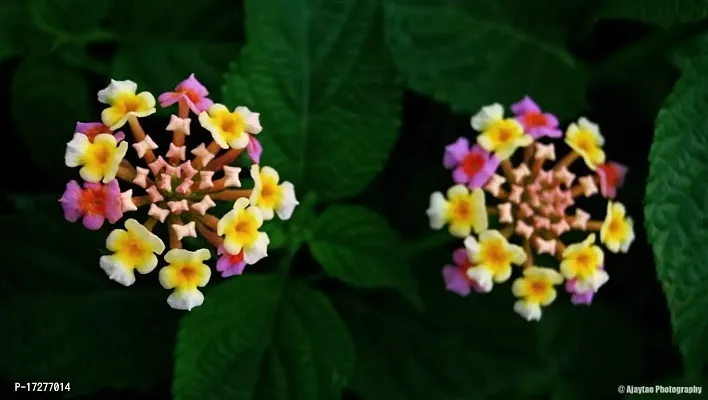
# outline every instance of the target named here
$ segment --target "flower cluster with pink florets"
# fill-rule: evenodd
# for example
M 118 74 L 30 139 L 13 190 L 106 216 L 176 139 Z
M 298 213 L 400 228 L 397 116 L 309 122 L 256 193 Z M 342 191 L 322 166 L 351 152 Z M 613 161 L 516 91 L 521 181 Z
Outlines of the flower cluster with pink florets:
M 463 240 L 463 246 L 452 254 L 454 265 L 444 266 L 442 273 L 447 290 L 465 297 L 473 291 L 480 293 L 490 292 L 494 286 L 512 279 L 514 265 L 521 270 L 510 287 L 517 300 L 513 309 L 527 321 L 540 320 L 543 308 L 551 304 L 558 296 L 555 287 L 564 283 L 573 304 L 590 304 L 598 290 L 610 279 L 604 265 L 604 253 L 597 240 L 613 253 L 627 252 L 634 239 L 633 223 L 622 204 L 613 200 L 627 173 L 627 168 L 617 163 L 607 161 L 603 147 L 605 140 L 596 124 L 583 117 L 570 124 L 564 132 L 559 128 L 559 121 L 553 114 L 544 112 L 531 98 L 527 97 L 511 106 L 512 117 L 505 117 L 503 105 L 493 104 L 482 108 L 471 120 L 471 126 L 478 134 L 474 145 L 466 138 L 460 138 L 445 148 L 443 166 L 452 171 L 453 184 L 445 193 L 435 192 L 431 196 L 427 213 L 432 229 L 438 230 L 447 225 L 450 234 Z M 581 198 L 590 198 L 598 195 L 607 199 L 605 219 L 595 220 L 576 203 Z M 569 147 L 569 152 L 557 162 L 555 141 L 562 141 Z M 572 231 L 587 232 L 583 241 L 569 243 L 567 234 Z M 557 259 L 557 268 L 541 258 Z M 498 227 L 490 227 L 490 220 L 497 222 Z
M 73 139 L 66 145 L 65 166 L 78 169 L 83 183 L 71 180 L 60 200 L 66 219 L 71 222 L 80 221 L 89 230 L 99 230 L 105 223 L 116 224 L 127 214 L 145 207 L 148 216 L 142 224 L 132 217 L 124 221 L 124 229 L 114 229 L 107 237 L 106 246 L 110 254 L 101 257 L 98 264 L 108 277 L 121 285 L 130 286 L 136 281 L 135 271 L 141 274 L 151 273 L 159 264 L 158 256 L 164 254 L 165 265 L 159 270 L 159 281 L 164 288 L 173 290 L 166 302 L 175 309 L 189 310 L 202 304 L 205 298 L 198 288 L 206 286 L 211 277 L 211 269 L 205 262 L 211 259 L 213 250 L 218 258 L 215 266 L 224 278 L 242 274 L 246 266 L 254 264 L 268 255 L 269 236 L 260 230 L 264 222 L 274 218 L 289 219 L 298 202 L 291 182 L 281 182 L 279 174 L 271 167 L 259 165 L 262 148 L 256 137 L 262 130 L 259 115 L 245 107 L 228 108 L 209 99 L 207 90 L 192 74 L 172 91 L 161 94 L 157 100 L 162 108 L 177 105 L 177 114 L 171 115 L 165 131 L 173 137 L 164 156 L 154 154 L 159 146 L 143 128 L 138 120 L 156 113 L 156 100 L 150 92 L 138 92 L 136 82 L 114 80 L 97 94 L 98 101 L 108 106 L 101 112 L 101 122 L 77 123 Z M 253 164 L 249 170 L 253 185 L 250 189 L 242 188 L 240 176 L 242 168 L 231 166 L 245 149 Z M 198 123 L 213 138 L 209 144 L 203 143 L 188 151 L 185 137 L 202 133 L 193 131 L 192 115 L 196 116 Z M 135 166 L 125 159 L 128 149 L 126 135 L 119 130 L 128 126 L 134 139 L 133 149 L 142 166 Z M 200 235 L 214 248 L 183 249 L 183 239 Z M 230 210 L 220 218 L 208 213 L 219 202 L 228 202 Z M 155 231 L 158 223 L 166 224 L 167 245 Z

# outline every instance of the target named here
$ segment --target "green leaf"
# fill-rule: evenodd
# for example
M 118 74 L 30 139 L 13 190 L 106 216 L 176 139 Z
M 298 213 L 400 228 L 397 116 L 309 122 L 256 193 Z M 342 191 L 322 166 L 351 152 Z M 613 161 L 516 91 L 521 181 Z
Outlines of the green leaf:
M 28 5 L 24 2 L 3 2 L 0 6 L 0 61 L 26 52 L 33 46 L 38 37 L 44 36 L 37 32 L 37 28 L 32 24 Z
M 113 0 L 106 0 L 99 2 L 91 0 L 29 0 L 28 4 L 30 15 L 35 26 L 40 30 L 52 36 L 58 42 L 86 43 L 90 41 L 111 39 L 113 35 L 109 32 L 104 30 L 102 20 L 109 16 L 114 2 Z
M 210 398 L 247 399 L 339 399 L 353 369 L 354 357 L 351 339 L 335 311 L 325 296 L 309 287 L 295 283 L 283 283 L 278 277 L 247 275 L 235 278 L 208 291 L 204 305 L 194 310 L 182 320 L 178 337 L 173 394 L 176 400 L 202 399 L 207 392 Z
M 29 56 L 19 65 L 13 77 L 11 91 L 12 100 L 11 107 L 13 122 L 18 135 L 30 150 L 32 161 L 42 168 L 43 173 L 56 177 L 64 177 L 71 171 L 64 166 L 64 155 L 66 143 L 70 141 L 77 121 L 93 121 L 88 87 L 83 77 L 75 70 L 52 58 L 39 56 Z
M 243 39 L 241 23 L 242 11 L 238 1 L 224 3 L 218 0 L 208 0 L 179 3 L 178 11 L 170 12 L 175 6 L 174 2 L 167 0 L 158 0 L 147 2 L 136 0 L 125 0 L 117 3 L 113 11 L 115 24 L 111 27 L 120 37 L 119 48 L 114 57 L 111 74 L 114 79 L 129 79 L 138 83 L 140 89 L 149 91 L 156 96 L 170 90 L 192 73 L 210 92 L 210 98 L 218 102 L 221 94 L 218 89 L 222 81 L 222 75 L 229 62 L 236 58 Z M 158 106 L 158 112 L 167 113 Z M 128 26 L 124 21 L 131 21 Z
M 0 316 L 7 329 L 0 329 L 0 339 L 11 347 L 0 360 L 0 375 L 20 381 L 36 381 L 48 378 L 71 383 L 73 395 L 97 392 L 104 389 L 141 389 L 154 386 L 169 377 L 178 314 L 170 310 L 165 301 L 168 293 L 158 287 L 154 275 L 140 278 L 132 288 L 124 288 L 109 280 L 97 264 L 107 235 L 112 228 L 108 224 L 99 231 L 88 231 L 79 223 L 70 223 L 62 218 L 61 206 L 57 200 L 61 194 L 49 195 L 15 195 L 10 197 L 10 215 L 0 215 L 0 252 L 4 256 L 3 273 L 0 277 Z M 143 284 L 154 290 L 141 290 Z
M 300 192 L 314 190 L 322 202 L 357 195 L 370 183 L 383 166 L 396 139 L 399 123 L 401 89 L 396 85 L 394 72 L 380 37 L 376 0 L 361 0 L 342 2 L 295 2 L 284 0 L 246 0 L 246 31 L 249 41 L 238 63 L 233 65 L 224 85 L 224 99 L 230 105 L 245 105 L 260 113 L 264 131 L 259 137 L 264 147 L 262 163 L 276 168 L 286 180 L 292 181 Z
M 321 264 L 326 274 L 350 284 L 366 288 L 378 288 L 383 287 L 394 288 L 416 305 L 420 305 L 420 300 L 411 273 L 410 267 L 406 261 L 402 242 L 397 232 L 391 228 L 385 218 L 363 207 L 346 205 L 334 205 L 327 208 L 316 220 L 309 244 L 311 253 L 317 262 Z
M 104 247 L 107 234 L 110 229 L 108 225 L 100 231 L 90 231 L 84 228 L 80 222 L 71 223 L 63 219 L 61 206 L 57 201 L 61 194 L 47 196 L 29 195 L 16 195 L 11 197 L 11 202 L 15 208 L 10 215 L 0 217 L 1 225 L 13 228 L 0 230 L 0 252 L 7 258 L 0 280 L 0 297 L 17 294 L 79 293 L 114 288 L 114 283 L 107 279 L 104 272 L 99 269 L 100 249 Z
M 481 106 L 495 102 L 506 104 L 517 101 L 526 95 L 532 96 L 542 107 L 563 117 L 573 116 L 585 103 L 585 68 L 565 47 L 567 18 L 554 11 L 559 2 L 551 0 L 537 4 L 515 0 L 485 1 L 385 0 L 386 38 L 397 67 L 413 89 L 447 103 L 458 112 L 475 113 Z
M 652 23 L 667 28 L 679 24 L 691 23 L 700 21 L 708 16 L 708 7 L 704 0 L 676 0 L 672 1 L 656 0 L 612 0 L 610 1 L 605 1 L 598 14 L 599 18 L 617 18 L 632 19 Z
M 337 308 L 351 330 L 357 349 L 357 366 L 351 388 L 360 395 L 362 400 L 379 400 L 413 398 L 430 399 L 583 399 L 614 398 L 618 385 L 638 381 L 643 375 L 642 342 L 636 340 L 642 333 L 624 318 L 597 304 L 590 307 L 573 307 L 562 297 L 545 311 L 540 323 L 527 323 L 512 311 L 513 296 L 507 290 L 464 298 L 444 292 L 442 281 L 438 276 L 439 293 L 435 297 L 445 296 L 445 300 L 429 308 L 423 316 L 387 297 L 361 297 L 348 292 L 335 296 Z
M 242 25 L 243 14 L 241 1 L 224 2 L 219 0 L 205 0 L 176 3 L 170 0 L 154 0 L 147 2 L 140 0 L 122 0 L 113 2 L 112 18 L 109 24 L 112 30 L 120 35 L 121 40 L 137 43 L 146 39 L 181 43 L 200 42 L 237 43 L 243 40 Z
M 514 298 L 510 290 L 511 281 L 494 288 L 490 294 L 471 294 L 464 298 L 446 291 L 441 271 L 444 264 L 450 263 L 452 250 L 460 245 L 447 249 L 436 249 L 418 254 L 412 261 L 426 306 L 424 312 L 417 312 L 399 298 L 388 293 L 373 294 L 353 289 L 337 288 L 330 297 L 352 333 L 357 348 L 357 366 L 351 386 L 365 400 L 418 398 L 423 399 L 470 399 L 489 400 L 526 399 L 568 399 L 589 400 L 616 396 L 617 385 L 641 381 L 646 365 L 640 353 L 647 350 L 646 335 L 636 326 L 634 317 L 622 314 L 617 304 L 604 305 L 602 291 L 591 307 L 572 306 L 568 295 L 559 286 L 557 300 L 543 311 L 542 320 L 536 323 L 526 322 L 513 311 Z
M 705 184 L 705 177 L 708 172 L 708 159 L 705 155 L 708 151 L 708 123 L 705 118 L 708 108 L 708 55 L 701 53 L 678 56 L 678 62 L 683 74 L 657 117 L 654 138 L 649 156 L 650 168 L 645 197 L 645 223 L 649 240 L 653 247 L 658 275 L 668 300 L 675 340 L 682 352 L 687 373 L 699 373 L 708 359 L 708 326 L 704 315 L 708 305 L 708 292 L 704 283 L 708 281 L 708 247 L 704 246 L 708 239 L 708 188 Z
M 170 377 L 170 369 L 178 314 L 170 309 L 165 302 L 167 294 L 164 290 L 144 291 L 113 286 L 118 289 L 82 294 L 67 293 L 60 295 L 14 297 L 0 303 L 0 316 L 4 329 L 0 329 L 0 338 L 6 347 L 0 360 L 0 376 L 17 381 L 48 381 L 67 382 L 71 384 L 70 396 L 91 393 L 107 389 L 147 389 Z

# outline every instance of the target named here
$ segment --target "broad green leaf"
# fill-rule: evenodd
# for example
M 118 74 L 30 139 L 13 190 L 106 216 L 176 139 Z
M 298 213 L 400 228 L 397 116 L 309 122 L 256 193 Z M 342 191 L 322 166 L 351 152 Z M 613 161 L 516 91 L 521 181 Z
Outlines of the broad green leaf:
M 617 394 L 617 385 L 640 381 L 645 361 L 639 356 L 644 347 L 637 339 L 642 332 L 611 311 L 596 304 L 588 308 L 555 303 L 546 311 L 540 323 L 527 323 L 512 311 L 513 298 L 508 290 L 500 289 L 491 294 L 463 299 L 451 294 L 442 302 L 421 315 L 389 298 L 377 297 L 364 298 L 348 293 L 337 294 L 335 304 L 351 330 L 357 349 L 357 366 L 351 388 L 360 395 L 362 400 L 379 400 L 411 398 L 432 399 L 585 399 L 612 398 Z M 557 302 L 568 302 L 567 298 L 560 296 Z M 444 286 L 438 277 L 440 292 Z
M 515 0 L 487 1 L 479 0 L 463 2 L 459 1 L 415 0 L 385 0 L 386 38 L 397 67 L 410 86 L 415 90 L 449 104 L 458 112 L 475 113 L 481 106 L 495 102 L 509 104 L 527 95 L 532 96 L 542 107 L 563 117 L 573 116 L 585 104 L 585 67 L 565 47 L 568 20 L 565 15 L 554 12 L 557 1 L 542 1 L 543 6 Z
M 381 169 L 396 138 L 399 124 L 401 90 L 396 84 L 395 76 L 380 36 L 376 0 L 357 0 L 328 2 L 273 0 L 246 0 L 248 43 L 238 63 L 233 65 L 224 83 L 224 99 L 230 105 L 245 105 L 260 113 L 264 130 L 259 136 L 264 148 L 262 164 L 277 168 L 284 180 L 292 181 L 300 192 L 315 191 L 322 202 L 357 195 L 370 183 Z
M 209 42 L 226 43 L 240 43 L 243 39 L 242 18 L 242 1 L 238 0 L 226 2 L 215 0 L 186 1 L 176 2 L 169 0 L 154 0 L 147 2 L 140 0 L 126 0 L 116 1 L 112 0 L 113 8 L 109 25 L 112 31 L 116 32 L 122 41 L 131 42 L 136 45 L 145 40 L 166 41 L 184 43 L 205 43 Z
M 658 275 L 668 300 L 675 340 L 683 355 L 687 374 L 699 373 L 708 359 L 708 324 L 705 317 L 705 311 L 708 307 L 708 292 L 704 283 L 708 280 L 708 248 L 705 244 L 708 240 L 708 188 L 705 184 L 705 177 L 708 172 L 708 123 L 705 116 L 708 111 L 708 55 L 704 52 L 680 56 L 678 60 L 682 75 L 657 118 L 654 139 L 649 156 L 650 169 L 645 198 L 645 223 L 649 240 L 653 247 Z
M 488 294 L 474 294 L 464 297 L 445 291 L 441 270 L 444 264 L 450 263 L 452 250 L 459 245 L 446 249 L 437 249 L 419 253 L 413 261 L 417 270 L 416 280 L 421 282 L 421 295 L 425 300 L 426 308 L 424 313 L 417 312 L 394 296 L 387 294 L 355 293 L 353 289 L 338 289 L 330 296 L 340 314 L 351 330 L 357 348 L 357 366 L 351 387 L 364 400 L 417 398 L 424 399 L 475 399 L 487 400 L 526 399 L 594 399 L 615 397 L 617 385 L 640 381 L 645 365 L 640 353 L 645 348 L 644 333 L 635 326 L 633 317 L 622 314 L 617 304 L 604 305 L 600 302 L 607 294 L 600 293 L 591 307 L 571 306 L 569 296 L 559 287 L 557 300 L 543 311 L 542 320 L 536 323 L 527 323 L 512 310 L 514 299 L 510 289 L 511 281 L 498 285 Z
M 79 43 L 85 43 L 90 41 L 110 39 L 114 36 L 103 28 L 105 19 L 110 17 L 111 9 L 114 4 L 114 0 L 106 0 L 98 2 L 90 0 L 29 0 L 27 5 L 33 23 L 40 30 L 52 36 L 56 43 L 68 42 Z
M 231 279 L 207 292 L 204 305 L 194 310 L 182 320 L 178 336 L 173 394 L 176 400 L 204 399 L 205 393 L 209 399 L 227 398 L 232 400 L 249 399 L 339 399 L 353 369 L 354 357 L 352 343 L 339 317 L 325 296 L 314 290 L 293 282 L 285 283 L 273 276 L 247 275 Z
M 102 254 L 100 250 L 105 246 L 105 239 L 111 228 L 107 225 L 100 231 L 90 231 L 84 228 L 80 222 L 71 223 L 63 219 L 61 206 L 57 200 L 62 194 L 54 195 L 18 195 L 10 197 L 14 208 L 9 215 L 0 217 L 0 252 L 6 260 L 0 280 L 0 297 L 16 294 L 81 293 L 113 288 L 115 284 L 107 279 L 104 272 L 99 268 L 98 261 Z
M 612 0 L 610 1 L 605 1 L 598 14 L 599 18 L 621 18 L 632 19 L 656 24 L 666 28 L 679 24 L 691 23 L 700 21 L 708 16 L 708 7 L 704 0 L 675 0 L 671 1 L 657 0 Z
M 28 39 L 32 40 L 42 36 L 33 24 L 30 16 L 28 4 L 25 2 L 3 2 L 0 6 L 0 61 L 28 51 Z
M 74 132 L 76 121 L 93 121 L 89 93 L 89 89 L 83 77 L 76 71 L 50 57 L 30 56 L 21 62 L 13 77 L 11 91 L 11 109 L 14 127 L 20 138 L 24 141 L 32 156 L 32 161 L 42 168 L 44 174 L 52 176 L 66 176 L 72 171 L 64 165 L 64 156 L 66 145 L 71 139 Z
M 178 313 L 168 307 L 165 300 L 168 293 L 159 288 L 149 291 L 121 287 L 115 283 L 113 290 L 79 294 L 68 291 L 61 295 L 34 295 L 14 297 L 0 302 L 0 318 L 3 322 L 0 332 L 0 338 L 6 347 L 0 360 L 0 376 L 17 381 L 45 381 L 68 382 L 71 386 L 70 395 L 88 394 L 107 389 L 144 389 L 152 387 L 169 378 Z
M 161 93 L 174 90 L 175 86 L 193 73 L 201 83 L 205 85 L 210 92 L 210 98 L 215 101 L 219 101 L 219 85 L 222 80 L 222 73 L 227 67 L 229 61 L 237 56 L 239 45 L 229 43 L 191 42 L 168 41 L 140 41 L 120 46 L 114 57 L 111 69 L 111 78 L 122 80 L 128 79 L 135 81 L 139 86 L 139 90 L 145 90 L 151 92 L 157 98 Z M 176 108 L 172 108 L 173 113 Z
M 213 100 L 220 101 L 220 87 L 223 71 L 227 69 L 228 62 L 236 58 L 243 39 L 242 26 L 242 13 L 240 1 L 224 2 L 217 0 L 207 0 L 192 2 L 182 2 L 177 5 L 168 0 L 158 0 L 147 2 L 135 0 L 125 0 L 117 3 L 114 8 L 111 29 L 119 35 L 119 46 L 113 60 L 111 75 L 114 79 L 129 79 L 135 81 L 141 89 L 149 91 L 156 96 L 170 90 L 192 73 L 207 87 Z M 170 112 L 157 107 L 161 115 Z
M 402 242 L 397 232 L 391 228 L 385 218 L 363 207 L 346 205 L 333 205 L 328 208 L 316 219 L 309 245 L 311 253 L 317 262 L 321 264 L 326 274 L 350 284 L 366 288 L 379 288 L 384 287 L 396 289 L 407 298 L 416 304 L 421 303 L 412 277 L 410 267 L 406 261 Z

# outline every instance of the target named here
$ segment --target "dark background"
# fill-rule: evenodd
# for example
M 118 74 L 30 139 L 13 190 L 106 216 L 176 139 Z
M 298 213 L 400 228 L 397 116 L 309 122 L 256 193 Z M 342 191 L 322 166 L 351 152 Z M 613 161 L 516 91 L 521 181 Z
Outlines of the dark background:
M 504 376 L 524 364 L 526 379 L 514 379 L 506 390 L 484 398 L 571 399 L 578 390 L 598 391 L 587 398 L 608 399 L 616 395 L 611 389 L 618 385 L 648 385 L 681 375 L 680 354 L 672 341 L 670 319 L 664 295 L 657 280 L 652 252 L 643 229 L 643 200 L 654 119 L 679 74 L 660 54 L 660 47 L 643 55 L 646 62 L 635 62 L 630 66 L 622 64 L 621 54 L 630 46 L 663 33 L 658 27 L 621 20 L 606 20 L 568 40 L 568 48 L 593 67 L 586 108 L 578 116 L 584 115 L 602 126 L 608 158 L 629 166 L 628 180 L 618 196 L 634 219 L 637 239 L 628 255 L 607 254 L 606 266 L 612 278 L 591 307 L 565 310 L 562 296 L 535 329 L 518 322 L 510 308 L 512 295 L 504 290 L 488 296 L 492 299 L 460 298 L 445 292 L 439 273 L 456 245 L 442 245 L 421 254 L 414 266 L 429 312 L 419 316 L 391 293 L 357 290 L 320 276 L 319 267 L 305 248 L 297 254 L 292 269 L 297 276 L 314 276 L 313 282 L 333 298 L 357 342 L 358 366 L 366 368 L 370 376 L 358 372 L 347 398 L 355 399 L 380 387 L 382 398 L 390 386 L 409 389 L 413 393 L 435 393 L 434 386 L 467 376 L 473 381 L 485 368 Z M 52 103 L 52 89 L 43 90 L 44 101 L 29 102 L 13 89 L 18 65 L 35 56 L 77 73 L 90 96 L 108 83 L 118 52 L 131 52 L 131 39 L 117 41 L 100 39 L 79 45 L 67 42 L 54 49 L 48 32 L 37 29 L 31 17 L 13 31 L 3 33 L 27 48 L 4 58 L 0 64 L 0 86 L 6 107 L 2 107 L 4 166 L 4 192 L 58 199 L 71 172 L 61 164 L 64 147 L 49 147 L 69 140 L 74 121 L 84 116 L 58 115 L 71 107 Z M 424 213 L 430 193 L 448 186 L 450 177 L 441 165 L 443 147 L 459 136 L 470 136 L 469 115 L 452 112 L 446 105 L 408 90 L 405 95 L 400 136 L 384 169 L 365 193 L 350 201 L 379 211 L 403 237 L 412 240 L 430 234 Z M 2 266 L 12 270 L 0 287 L 0 300 L 9 306 L 43 290 L 51 294 L 65 286 L 31 268 L 18 272 L 28 260 L 38 263 L 52 262 L 32 253 L 32 241 L 45 231 L 35 230 L 21 237 L 28 242 L 24 250 L 2 244 L 1 254 L 30 252 L 10 257 Z M 18 374 L 30 377 L 33 362 L 52 350 L 50 341 L 41 344 L 18 341 L 1 345 L 14 346 L 12 362 L 21 361 L 25 366 L 7 365 L 0 350 L 0 385 L 3 398 L 24 398 L 10 391 Z M 154 369 L 141 388 L 123 387 L 75 397 L 79 399 L 169 399 L 172 364 L 164 363 Z M 233 14 L 232 26 L 222 40 L 238 46 L 245 41 L 239 25 L 244 13 L 236 3 L 221 10 Z M 49 202 L 47 208 L 35 211 L 48 225 L 62 224 L 59 204 Z M 485 359 L 456 360 L 461 345 L 483 346 Z M 38 313 L 34 329 L 58 335 L 70 334 L 71 330 L 53 326 Z M 367 321 L 351 310 L 358 307 L 378 309 L 377 317 L 391 327 Z M 73 329 L 110 316 L 88 314 L 63 323 Z M 72 236 L 53 237 L 67 252 L 80 251 Z M 478 326 L 494 326 L 484 332 L 502 332 L 506 339 L 489 344 Z M 555 374 L 544 372 L 544 377 L 533 377 L 534 371 L 546 371 L 550 359 L 559 359 Z M 2 225 L 4 238 L 23 234 L 22 227 Z M 20 213 L 5 201 L 3 225 Z M 36 105 L 34 126 L 27 126 L 28 106 Z M 0 339 L 16 327 L 0 321 Z M 530 334 L 553 339 L 546 343 L 528 342 Z M 534 348 L 534 361 L 527 362 L 523 347 Z M 219 73 L 206 78 L 217 93 Z M 175 40 L 186 40 L 187 34 L 161 32 Z M 175 329 L 170 319 L 154 331 Z M 438 365 L 448 366 L 463 377 L 445 376 L 447 369 Z M 225 72 L 228 59 L 210 66 Z M 97 257 L 94 248 L 88 246 L 86 260 Z M 32 136 L 40 134 L 55 136 L 44 142 Z M 48 70 L 47 82 L 37 79 L 36 86 L 46 86 L 52 75 Z M 104 24 L 113 30 L 116 18 L 108 18 Z M 53 231 L 69 235 L 74 232 L 52 226 Z M 36 31 L 34 41 L 20 29 Z M 75 374 L 87 373 L 92 367 L 87 364 Z M 148 351 L 135 342 L 134 352 Z M 123 8 L 137 7 L 136 3 L 124 2 Z M 376 383 L 369 378 L 374 375 L 386 382 Z M 76 342 L 76 353 L 82 353 L 82 343 Z M 95 103 L 92 113 L 97 116 L 101 109 Z M 159 77 L 145 85 L 162 84 Z M 43 284 L 27 283 L 35 279 L 44 279 Z M 546 329 L 555 331 L 551 335 L 538 334 Z M 130 30 L 130 23 L 115 25 Z M 121 362 L 107 358 L 104 363 Z M 173 1 L 170 8 L 183 2 Z M 185 77 L 191 70 L 180 71 Z M 357 307 L 347 308 L 352 301 Z

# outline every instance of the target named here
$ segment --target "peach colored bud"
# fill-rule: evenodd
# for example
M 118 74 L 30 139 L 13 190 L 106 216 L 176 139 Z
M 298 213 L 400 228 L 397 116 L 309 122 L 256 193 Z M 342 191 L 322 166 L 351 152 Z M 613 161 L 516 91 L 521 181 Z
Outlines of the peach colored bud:
M 533 224 L 536 229 L 549 229 L 550 227 L 550 221 L 548 218 L 539 216 L 534 216 L 533 220 Z
M 130 189 L 126 191 L 121 193 L 120 197 L 121 201 L 122 209 L 123 212 L 133 211 L 137 210 L 137 207 L 132 200 L 133 195 L 132 193 L 132 189 Z
M 146 191 L 148 194 L 152 202 L 155 203 L 163 200 L 164 198 L 159 192 L 157 186 L 154 186 L 154 185 L 147 188 Z
M 204 167 L 214 158 L 214 155 L 208 150 L 204 144 L 205 143 L 203 143 L 198 146 L 195 149 L 191 150 L 191 154 L 192 154 L 200 158 L 201 162 L 203 168 Z
M 532 234 L 534 230 L 533 228 L 522 221 L 518 221 L 516 225 L 516 227 L 515 231 L 520 235 L 528 239 Z
M 523 188 L 519 186 L 516 185 L 512 185 L 511 191 L 508 199 L 512 202 L 517 204 L 521 202 L 521 196 L 523 192 Z
M 194 182 L 190 179 L 184 179 L 183 181 L 176 189 L 177 192 L 183 195 L 187 195 L 192 192 L 191 191 L 191 187 Z
M 241 183 L 239 177 L 240 171 L 241 173 L 241 168 L 237 167 L 223 166 L 223 170 L 225 174 L 224 183 L 224 187 L 240 187 Z
M 551 202 L 554 198 L 554 195 L 552 191 L 548 190 L 541 192 L 539 195 L 540 200 L 545 203 Z
M 167 153 L 166 154 L 167 157 L 172 158 L 178 158 L 181 160 L 185 160 L 186 158 L 186 147 L 184 146 L 180 146 L 178 147 L 173 144 L 175 143 L 170 143 L 169 149 Z
M 191 160 L 185 162 L 180 165 L 181 175 L 187 179 L 190 179 L 196 175 L 197 171 L 192 165 Z
M 531 206 L 527 203 L 521 203 L 519 206 L 519 214 L 522 218 L 526 218 L 531 217 L 534 213 L 534 211 Z
M 499 175 L 495 174 L 490 178 L 485 187 L 485 189 L 495 196 L 498 196 L 502 185 L 506 182 L 506 179 Z
M 212 180 L 213 174 L 214 176 L 214 171 L 201 171 L 199 172 L 200 176 L 200 180 L 199 189 L 203 190 L 214 186 Z
M 570 227 L 565 220 L 560 220 L 560 221 L 553 224 L 552 223 L 551 229 L 556 235 L 560 235 L 570 230 Z
M 145 154 L 148 150 L 153 150 L 158 148 L 157 144 L 150 138 L 147 134 L 144 139 L 141 141 L 132 145 L 138 155 L 139 158 L 143 158 Z
M 167 204 L 168 208 L 169 208 L 171 213 L 175 214 L 179 214 L 183 211 L 187 211 L 189 210 L 189 206 L 186 200 L 182 199 L 184 200 L 176 201 L 169 201 Z
M 566 185 L 566 187 L 570 187 L 575 179 L 575 175 L 569 171 L 567 167 L 562 167 L 562 168 L 555 172 L 555 178 L 562 182 L 562 183 Z
M 511 207 L 512 207 L 511 203 L 502 203 L 497 206 L 499 211 L 499 221 L 502 223 L 509 223 L 513 222 L 513 217 L 511 211 Z
M 535 159 L 546 160 L 551 160 L 551 161 L 555 160 L 555 152 L 554 145 L 552 144 L 545 145 L 537 142 L 535 145 L 536 149 L 535 154 Z
M 571 191 L 561 191 L 557 197 L 556 200 L 558 204 L 564 207 L 571 206 L 574 202 Z
M 215 206 L 216 205 L 214 201 L 207 195 L 199 202 L 195 203 L 191 205 L 191 209 L 197 212 L 201 215 L 205 215 L 206 211 L 210 208 Z
M 163 156 L 158 156 L 158 158 L 154 161 L 152 163 L 148 164 L 148 166 L 154 175 L 157 176 L 160 172 L 167 164 L 165 161 L 162 157 Z
M 598 189 L 592 176 L 585 176 L 580 178 L 579 179 L 579 183 L 583 189 L 585 197 L 589 197 L 597 193 L 598 193 Z
M 572 224 L 572 227 L 584 230 L 590 217 L 590 214 L 578 208 L 579 209 L 576 209 L 575 217 Z
M 556 211 L 555 207 L 549 204 L 543 207 L 542 212 L 542 213 L 547 216 L 551 216 L 555 215 L 555 211 Z
M 169 211 L 165 209 L 163 209 L 159 207 L 155 204 L 151 204 L 148 214 L 150 216 L 161 222 L 164 222 L 169 213 Z
M 136 167 L 136 177 L 133 179 L 132 183 L 136 184 L 136 185 L 141 187 L 144 188 L 148 185 L 146 180 L 148 174 L 151 170 L 140 167 Z
M 171 191 L 172 189 L 171 183 L 172 179 L 171 175 L 166 173 L 162 173 L 164 174 L 161 174 L 160 184 L 159 182 L 160 189 L 167 191 Z
M 529 193 L 533 194 L 538 193 L 541 189 L 541 187 L 539 183 L 535 182 L 531 184 L 526 186 L 526 191 Z
M 530 171 L 526 165 L 527 164 L 521 164 L 520 166 L 513 170 L 512 169 L 512 174 L 516 182 L 521 182 L 521 180 L 525 177 L 530 175 Z
M 197 237 L 197 235 L 194 221 L 190 221 L 190 222 L 184 225 L 175 224 L 171 225 L 172 228 L 177 236 L 177 240 L 181 240 L 185 237 Z
M 169 123 L 166 128 L 167 131 L 175 131 L 180 130 L 184 132 L 186 136 L 190 135 L 190 130 L 191 118 L 183 118 L 185 119 L 180 118 L 175 115 L 171 115 Z
M 554 181 L 553 180 L 552 172 L 544 170 L 539 170 L 537 178 L 537 181 L 541 183 L 550 184 Z
M 554 255 L 556 250 L 556 240 L 553 239 L 549 240 L 545 240 L 537 236 L 535 242 L 538 254 L 545 254 Z
M 538 196 L 531 196 L 528 201 L 529 204 L 534 208 L 538 208 L 542 205 Z

